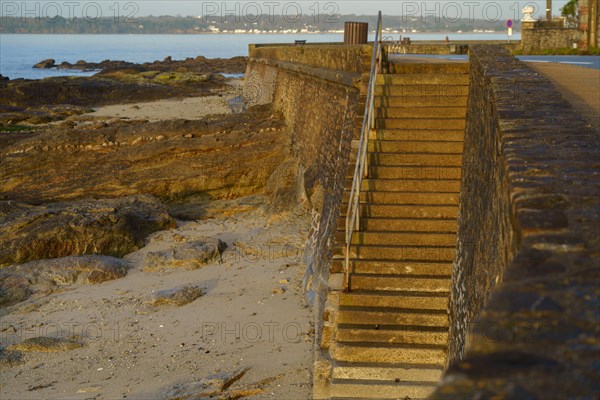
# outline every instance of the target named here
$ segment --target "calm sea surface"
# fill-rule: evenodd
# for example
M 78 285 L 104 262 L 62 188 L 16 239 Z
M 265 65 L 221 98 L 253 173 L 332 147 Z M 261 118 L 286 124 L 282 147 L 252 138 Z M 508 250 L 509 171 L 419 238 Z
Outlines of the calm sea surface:
M 295 40 L 307 40 L 307 42 L 341 42 L 344 36 L 340 34 L 243 34 L 167 35 L 76 35 L 0 34 L 0 73 L 12 79 L 19 78 L 37 79 L 51 76 L 68 75 L 89 75 L 94 74 L 74 71 L 54 70 L 36 70 L 31 66 L 44 59 L 53 58 L 58 62 L 67 61 L 73 63 L 79 60 L 98 62 L 108 59 L 136 62 L 149 62 L 170 56 L 174 59 L 182 59 L 202 55 L 209 58 L 225 58 L 247 54 L 248 43 L 291 43 Z M 450 40 L 505 40 L 507 35 L 501 33 L 465 33 L 461 34 L 449 34 Z M 446 34 L 434 33 L 411 33 L 405 35 L 414 40 L 443 40 Z M 511 39 L 518 40 L 520 35 L 514 35 Z M 393 39 L 397 40 L 399 35 L 395 34 Z

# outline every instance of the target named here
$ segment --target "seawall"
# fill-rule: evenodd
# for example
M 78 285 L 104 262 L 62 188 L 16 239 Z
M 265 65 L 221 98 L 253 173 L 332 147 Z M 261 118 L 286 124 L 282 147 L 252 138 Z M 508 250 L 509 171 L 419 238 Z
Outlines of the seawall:
M 597 367 L 600 297 L 598 291 L 600 263 L 600 168 L 600 139 L 553 87 L 550 81 L 510 55 L 502 46 L 474 45 L 470 46 L 470 84 L 462 170 L 461 201 L 458 222 L 457 255 L 453 269 L 450 317 L 449 368 L 433 398 L 551 398 L 586 397 L 599 392 Z M 251 46 L 245 94 L 248 104 L 272 103 L 285 117 L 289 131 L 291 162 L 296 164 L 299 193 L 313 210 L 313 227 L 305 252 L 307 294 L 318 299 L 315 313 L 320 323 L 340 207 L 353 141 L 357 137 L 364 106 L 361 90 L 372 47 L 329 45 L 300 45 Z M 321 339 L 318 325 L 316 343 Z
M 454 268 L 450 315 L 451 320 L 450 357 L 453 362 L 441 386 L 433 397 L 442 399 L 503 397 L 510 398 L 584 398 L 599 392 L 597 367 L 599 318 L 600 239 L 598 233 L 600 218 L 600 184 L 598 164 L 600 157 L 600 140 L 547 80 L 497 46 L 471 46 L 471 76 L 459 218 L 457 258 Z
M 250 45 L 245 87 L 245 102 L 250 105 L 256 104 L 273 103 L 275 110 L 282 112 L 288 126 L 292 160 L 297 163 L 298 184 L 301 201 L 308 201 L 313 211 L 313 226 L 305 252 L 304 260 L 307 265 L 305 288 L 311 301 L 321 292 L 327 283 L 333 243 L 344 188 L 351 145 L 356 129 L 362 122 L 363 101 L 360 92 L 362 72 L 370 63 L 372 45 L 342 46 L 338 44 L 312 44 L 299 46 L 289 45 Z

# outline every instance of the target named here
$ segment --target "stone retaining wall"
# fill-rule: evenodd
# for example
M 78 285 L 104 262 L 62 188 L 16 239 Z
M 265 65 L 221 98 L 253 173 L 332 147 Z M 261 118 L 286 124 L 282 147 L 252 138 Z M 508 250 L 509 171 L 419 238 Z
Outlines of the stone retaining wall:
M 600 273 L 600 237 L 598 229 L 600 218 L 600 140 L 547 80 L 497 46 L 471 46 L 471 77 L 458 232 L 459 239 L 450 308 L 451 325 L 450 367 L 441 386 L 432 397 L 438 399 L 475 398 L 594 398 L 600 395 L 598 366 L 600 319 L 600 299 L 598 288 Z
M 333 70 L 339 70 L 348 72 L 361 73 L 368 68 L 371 59 L 372 45 L 351 45 L 329 44 L 314 44 L 298 45 L 282 44 L 252 45 L 249 46 L 249 58 L 294 63 L 317 68 Z
M 453 54 L 467 54 L 470 46 L 479 43 L 475 41 L 451 40 L 448 44 L 442 41 L 436 42 L 415 41 L 408 45 L 404 45 L 400 43 L 389 42 L 385 44 L 386 53 L 391 54 L 412 54 L 416 55 L 423 54 L 448 55 Z M 521 41 L 512 41 L 508 43 L 505 41 L 496 41 L 498 45 L 509 50 L 513 51 L 521 48 Z
M 521 32 L 522 37 L 521 44 L 521 50 L 525 53 L 537 52 L 545 50 L 560 49 L 569 49 L 573 48 L 573 44 L 579 43 L 580 34 L 578 29 L 573 28 L 536 26 L 536 22 L 523 22 Z
M 250 58 L 246 76 L 245 99 L 247 104 L 274 103 L 275 109 L 282 112 L 287 123 L 292 157 L 299 165 L 299 185 L 305 197 L 311 204 L 314 215 L 313 229 L 306 248 L 305 259 L 307 266 L 305 288 L 310 299 L 324 290 L 327 283 L 332 252 L 332 246 L 339 216 L 351 145 L 357 123 L 361 122 L 361 97 L 360 93 L 362 65 L 370 63 L 372 46 L 346 46 L 325 44 L 306 46 L 275 45 L 271 46 L 250 46 Z

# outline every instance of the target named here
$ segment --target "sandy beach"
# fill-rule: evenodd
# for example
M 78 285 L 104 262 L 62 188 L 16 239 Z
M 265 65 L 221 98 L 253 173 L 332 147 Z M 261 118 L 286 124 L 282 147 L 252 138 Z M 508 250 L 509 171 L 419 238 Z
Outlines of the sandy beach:
M 160 100 L 149 102 L 141 102 L 133 104 L 104 106 L 96 109 L 91 113 L 83 114 L 83 117 L 104 118 L 117 118 L 135 120 L 147 120 L 151 122 L 173 119 L 182 119 L 195 120 L 211 114 L 227 114 L 231 112 L 225 97 L 217 96 L 206 96 L 168 100 Z
M 109 105 L 95 108 L 93 113 L 83 114 L 81 117 L 109 119 L 147 120 L 151 122 L 161 121 L 173 119 L 179 119 L 196 120 L 212 114 L 228 114 L 232 112 L 227 101 L 242 94 L 243 79 L 233 79 L 228 82 L 229 88 L 218 95 L 211 95 L 199 97 L 187 97 L 175 99 L 167 99 L 145 102 L 138 102 L 131 104 L 123 104 Z
M 300 260 L 308 228 L 307 219 L 300 211 L 270 217 L 262 208 L 228 216 L 224 215 L 197 222 L 179 222 L 176 229 L 158 232 L 147 238 L 147 246 L 125 257 L 133 266 L 125 278 L 93 286 L 74 287 L 48 296 L 35 297 L 16 306 L 11 313 L 2 317 L 1 332 L 3 345 L 9 346 L 31 337 L 41 336 L 74 338 L 84 345 L 80 348 L 58 353 L 26 352 L 23 364 L 1 370 L 1 398 L 6 399 L 68 398 L 73 399 L 100 398 L 170 398 L 169 390 L 178 384 L 193 395 L 203 392 L 193 383 L 215 374 L 247 372 L 223 391 L 221 398 L 251 393 L 252 398 L 293 399 L 309 398 L 312 338 L 311 313 L 305 304 L 300 284 L 303 272 Z M 148 252 L 165 249 L 206 236 L 217 238 L 228 244 L 221 261 L 195 270 L 176 269 L 166 272 L 142 272 L 143 258 Z M 185 285 L 201 288 L 203 295 L 187 305 L 151 305 L 153 295 L 159 291 L 175 289 Z
M 176 399 L 209 398 L 308 399 L 311 394 L 314 332 L 312 312 L 305 301 L 301 283 L 305 269 L 302 256 L 310 225 L 310 211 L 302 205 L 277 210 L 263 191 L 274 169 L 285 160 L 284 124 L 279 115 L 266 108 L 233 115 L 227 101 L 241 94 L 242 79 L 219 80 L 196 93 L 186 86 L 154 86 L 147 101 L 143 91 L 148 85 L 114 81 L 110 99 L 132 88 L 139 91 L 130 100 L 96 106 L 84 86 L 104 81 L 68 81 L 82 105 L 59 112 L 57 106 L 15 89 L 13 94 L 24 106 L 33 102 L 50 117 L 38 118 L 34 129 L 4 135 L 1 158 L 15 167 L 2 171 L 8 183 L 0 200 L 0 233 L 13 247 L 6 246 L 0 278 L 0 399 Z M 163 228 L 145 237 L 133 252 L 119 254 L 98 250 L 95 235 L 109 240 L 141 231 L 136 223 L 153 225 L 153 218 L 163 219 Z M 51 240 L 64 226 L 71 226 L 74 246 Z M 23 248 L 15 237 L 40 244 L 26 259 L 17 259 Z M 5 116 L 8 123 L 33 123 L 25 109 L 20 120 L 12 114 Z M 27 231 L 41 220 L 46 238 Z M 218 252 L 206 251 L 206 260 L 199 255 L 212 243 L 218 243 Z M 42 83 L 57 90 L 63 83 L 59 80 Z M 98 254 L 95 259 L 77 259 L 81 254 Z M 64 222 L 47 222 L 59 214 Z M 40 168 L 40 174 L 28 172 L 31 167 Z M 106 261 L 106 270 L 93 269 Z M 61 256 L 47 256 L 59 248 Z

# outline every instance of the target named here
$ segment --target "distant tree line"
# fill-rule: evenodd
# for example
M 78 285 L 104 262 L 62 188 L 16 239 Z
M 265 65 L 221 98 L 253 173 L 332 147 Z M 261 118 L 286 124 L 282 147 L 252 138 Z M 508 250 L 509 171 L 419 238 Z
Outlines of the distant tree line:
M 346 21 L 368 22 L 372 29 L 376 24 L 376 16 L 338 15 L 314 15 L 287 17 L 282 16 L 226 15 L 224 16 L 213 16 L 202 18 L 189 16 L 185 17 L 178 16 L 138 17 L 133 19 L 108 17 L 96 18 L 66 18 L 59 16 L 47 18 L 0 17 L 0 33 L 71 34 L 183 34 L 208 33 L 244 31 L 249 32 L 326 32 L 342 30 Z M 420 32 L 467 32 L 475 29 L 503 31 L 505 21 L 473 20 L 450 20 L 432 17 L 425 18 L 417 17 L 395 17 L 385 16 L 383 22 L 384 27 L 393 30 L 416 30 Z

